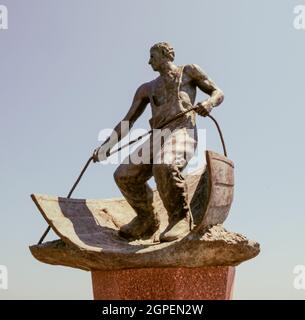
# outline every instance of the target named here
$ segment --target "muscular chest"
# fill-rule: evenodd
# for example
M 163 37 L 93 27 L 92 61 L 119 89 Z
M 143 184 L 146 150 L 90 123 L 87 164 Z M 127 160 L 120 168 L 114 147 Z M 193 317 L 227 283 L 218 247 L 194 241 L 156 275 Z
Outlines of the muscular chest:
M 151 97 L 155 106 L 159 106 L 168 102 L 171 98 L 179 96 L 182 99 L 193 104 L 195 99 L 196 93 L 196 89 L 191 83 L 187 76 L 183 76 L 180 85 L 177 84 L 177 81 L 164 79 L 160 77 L 155 80 L 152 87 L 151 93 Z

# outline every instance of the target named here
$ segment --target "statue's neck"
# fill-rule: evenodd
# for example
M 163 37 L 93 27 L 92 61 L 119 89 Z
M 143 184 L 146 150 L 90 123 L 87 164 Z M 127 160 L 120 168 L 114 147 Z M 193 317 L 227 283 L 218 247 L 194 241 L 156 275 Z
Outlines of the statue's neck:
M 174 64 L 171 62 L 167 62 L 162 65 L 161 66 L 159 72 L 161 77 L 166 77 L 173 73 L 177 72 L 179 68 Z

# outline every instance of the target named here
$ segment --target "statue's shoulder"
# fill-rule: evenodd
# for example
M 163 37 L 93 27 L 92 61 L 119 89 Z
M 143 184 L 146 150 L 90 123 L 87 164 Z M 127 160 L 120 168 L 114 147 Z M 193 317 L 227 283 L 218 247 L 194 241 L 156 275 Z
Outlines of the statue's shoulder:
M 204 72 L 200 66 L 196 64 L 188 64 L 183 67 L 184 73 L 192 78 L 193 77 L 197 75 L 199 74 L 197 73 L 203 74 L 201 73 L 205 73 Z
M 143 89 L 148 94 L 154 91 L 155 88 L 159 86 L 157 85 L 161 83 L 160 82 L 161 77 L 159 76 L 154 79 L 150 81 L 145 83 L 142 85 Z
M 138 96 L 145 97 L 149 97 L 155 85 L 155 78 L 154 80 L 141 84 L 138 88 L 136 92 L 137 97 Z

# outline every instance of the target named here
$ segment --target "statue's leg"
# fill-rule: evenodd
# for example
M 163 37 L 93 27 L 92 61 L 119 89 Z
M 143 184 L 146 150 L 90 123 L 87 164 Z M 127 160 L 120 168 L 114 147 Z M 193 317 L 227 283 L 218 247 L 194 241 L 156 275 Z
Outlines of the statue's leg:
M 128 164 L 121 164 L 114 173 L 115 180 L 120 190 L 128 202 L 137 213 L 137 217 L 133 219 L 130 223 L 121 227 L 119 231 L 120 236 L 129 239 L 150 238 L 158 229 L 160 223 L 157 214 L 154 209 L 153 202 L 153 192 L 147 182 L 152 176 L 152 164 L 136 164 L 130 163 Z
M 188 199 L 187 185 L 182 173 L 182 171 L 186 166 L 195 151 L 198 142 L 192 136 L 187 133 L 185 129 L 180 129 L 182 130 L 173 133 L 170 139 L 167 139 L 162 147 L 162 163 L 156 164 L 153 165 L 153 175 L 156 181 L 158 191 L 168 214 L 169 220 L 169 224 L 165 230 L 160 234 L 160 241 L 172 241 L 184 236 L 192 229 L 192 217 Z
M 187 186 L 184 178 L 181 174 L 181 170 L 176 165 L 158 164 L 153 166 L 153 174 L 155 178 L 159 194 L 167 211 L 169 223 L 166 229 L 161 233 L 160 238 L 162 242 L 175 240 L 187 234 L 191 229 L 191 223 L 192 221 L 190 209 L 188 201 Z

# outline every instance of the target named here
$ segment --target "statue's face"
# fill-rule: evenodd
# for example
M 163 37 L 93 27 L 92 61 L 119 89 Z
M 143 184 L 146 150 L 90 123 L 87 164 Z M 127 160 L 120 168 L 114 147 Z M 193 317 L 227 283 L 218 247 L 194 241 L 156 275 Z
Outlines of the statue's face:
M 161 51 L 161 50 L 156 49 L 152 49 L 150 52 L 150 58 L 148 63 L 149 63 L 154 71 L 158 71 L 160 70 L 160 66 L 166 61 L 169 59 L 166 59 Z

